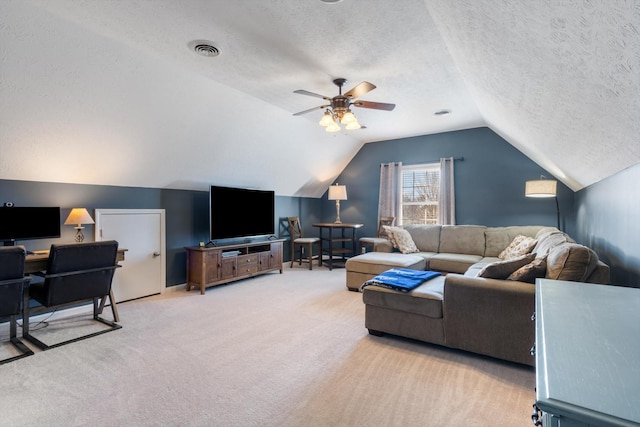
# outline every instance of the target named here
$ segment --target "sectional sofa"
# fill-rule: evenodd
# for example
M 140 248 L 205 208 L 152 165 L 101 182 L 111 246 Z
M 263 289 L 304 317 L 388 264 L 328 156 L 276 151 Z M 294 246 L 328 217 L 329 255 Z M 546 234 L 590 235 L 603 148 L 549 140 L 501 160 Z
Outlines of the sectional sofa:
M 376 251 L 350 258 L 346 264 L 346 281 L 349 290 L 356 291 L 362 288 L 364 302 L 366 306 L 365 325 L 372 335 L 392 334 L 486 355 L 522 364 L 533 365 L 534 359 L 530 353 L 534 340 L 534 325 L 532 318 L 534 311 L 535 289 L 534 282 L 537 277 L 596 283 L 609 283 L 609 269 L 590 248 L 578 244 L 566 234 L 553 227 L 535 226 L 490 227 L 475 225 L 446 226 L 425 225 L 391 228 L 389 235 L 395 243 L 377 245 Z M 380 286 L 363 286 L 380 273 L 396 267 L 443 272 L 442 276 L 427 281 L 410 292 L 399 292 Z

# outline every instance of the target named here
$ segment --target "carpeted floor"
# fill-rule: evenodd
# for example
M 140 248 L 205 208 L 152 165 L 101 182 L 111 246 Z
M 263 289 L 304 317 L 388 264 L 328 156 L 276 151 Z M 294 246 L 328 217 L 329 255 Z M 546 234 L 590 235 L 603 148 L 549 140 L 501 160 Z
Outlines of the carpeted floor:
M 0 426 L 412 426 L 529 426 L 535 384 L 534 369 L 401 338 L 369 336 L 364 326 L 364 307 L 360 294 L 345 290 L 345 270 L 320 268 L 309 271 L 305 266 L 208 289 L 206 295 L 180 290 L 119 305 L 122 329 L 0 366 Z M 55 342 L 61 331 L 74 323 L 49 319 L 47 326 L 33 333 L 47 343 Z M 6 325 L 0 325 L 0 338 L 7 340 Z M 74 321 L 87 317 L 75 315 Z

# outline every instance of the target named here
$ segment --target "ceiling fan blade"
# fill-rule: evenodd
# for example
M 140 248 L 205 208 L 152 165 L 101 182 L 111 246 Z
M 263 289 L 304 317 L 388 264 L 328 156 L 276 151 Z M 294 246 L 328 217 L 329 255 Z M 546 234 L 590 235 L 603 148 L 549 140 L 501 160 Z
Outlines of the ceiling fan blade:
M 304 90 L 295 90 L 294 93 L 311 96 L 321 98 L 326 100 L 331 101 L 331 98 L 318 94 Z
M 353 99 L 358 98 L 372 90 L 376 88 L 376 86 L 368 82 L 364 81 L 359 84 L 344 94 L 345 97 L 349 97 Z
M 330 107 L 330 105 L 323 105 L 299 112 L 292 115 L 297 116 L 304 114 L 320 109 L 322 109 Z
M 395 104 L 385 103 L 366 101 L 357 101 L 352 104 L 353 105 L 357 107 L 382 110 L 391 111 L 395 108 Z

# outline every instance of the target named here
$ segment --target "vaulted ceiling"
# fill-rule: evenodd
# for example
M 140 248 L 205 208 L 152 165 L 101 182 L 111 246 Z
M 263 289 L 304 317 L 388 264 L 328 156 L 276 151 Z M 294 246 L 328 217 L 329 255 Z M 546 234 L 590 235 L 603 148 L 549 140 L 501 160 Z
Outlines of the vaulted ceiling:
M 1 0 L 0 15 L 0 178 L 7 179 L 203 190 L 212 184 L 274 189 L 278 195 L 319 197 L 365 143 L 483 126 L 487 126 L 571 188 L 579 190 L 640 162 L 640 2 L 634 0 L 510 1 L 480 0 L 345 0 L 334 2 L 315 0 L 126 0 Z M 353 110 L 366 129 L 328 134 L 318 124 L 322 110 L 296 117 L 292 114 L 324 103 L 321 99 L 292 93 L 299 88 L 331 97 L 338 93 L 333 78 L 347 77 L 346 90 L 365 80 L 378 86 L 360 99 L 397 104 L 395 111 Z M 211 40 L 221 53 L 216 58 L 197 55 L 188 45 L 195 40 Z M 434 115 L 439 110 L 450 110 L 449 115 Z

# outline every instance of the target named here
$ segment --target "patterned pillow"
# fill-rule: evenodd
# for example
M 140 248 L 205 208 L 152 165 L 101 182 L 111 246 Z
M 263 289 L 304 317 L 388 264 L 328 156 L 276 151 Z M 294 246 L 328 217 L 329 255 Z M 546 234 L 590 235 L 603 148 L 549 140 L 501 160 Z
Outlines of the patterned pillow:
M 537 240 L 533 238 L 522 235 L 517 235 L 513 240 L 499 255 L 498 258 L 507 260 L 511 259 L 530 253 L 537 244 Z
M 546 260 L 546 256 L 544 257 L 535 259 L 528 264 L 521 267 L 510 275 L 507 280 L 519 281 L 529 283 L 535 283 L 535 279 L 540 278 L 544 278 L 546 274 L 547 266 Z
M 404 229 L 400 227 L 388 226 L 384 226 L 385 231 L 386 231 L 390 241 L 391 241 L 395 248 L 397 248 L 403 253 L 415 253 L 419 251 L 414 242 L 409 232 Z
M 500 279 L 504 280 L 521 267 L 528 264 L 534 260 L 536 254 L 526 254 L 515 258 L 491 263 L 482 268 L 477 277 Z

